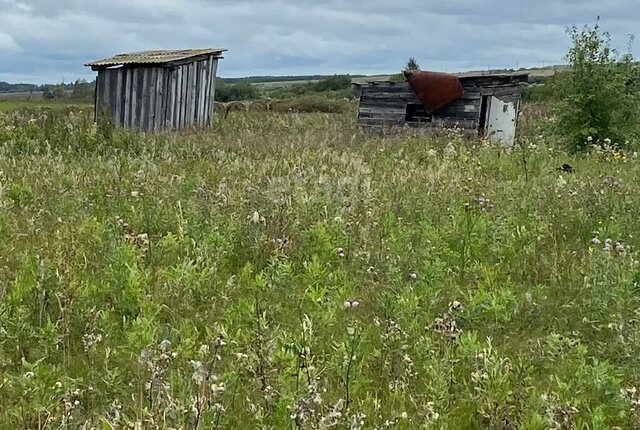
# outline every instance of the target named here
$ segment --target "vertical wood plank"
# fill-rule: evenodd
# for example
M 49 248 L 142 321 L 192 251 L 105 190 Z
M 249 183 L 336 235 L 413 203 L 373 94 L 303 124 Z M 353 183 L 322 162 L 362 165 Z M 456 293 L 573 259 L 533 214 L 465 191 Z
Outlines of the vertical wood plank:
M 215 105 L 215 95 L 216 83 L 217 73 L 218 59 L 212 58 L 212 62 L 211 85 L 211 89 L 209 97 L 209 103 L 210 105 L 208 109 L 209 111 L 209 125 L 211 125 L 214 113 L 215 113 L 214 107 Z
M 200 103 L 200 116 L 199 114 L 200 122 L 200 126 L 203 127 L 205 126 L 207 121 L 206 114 L 207 92 L 209 87 L 207 78 L 209 71 L 209 60 L 201 61 L 202 65 L 201 80 L 202 81 L 200 93 L 201 100 Z
M 101 82 L 101 76 L 102 72 L 100 70 L 96 78 L 96 81 L 94 93 L 94 122 L 97 122 L 98 118 L 99 106 L 100 88 Z
M 183 70 L 183 66 L 178 66 L 176 74 L 176 99 L 174 111 L 174 127 L 176 130 L 181 128 L 180 117 L 181 108 L 182 104 L 182 88 Z
M 150 133 L 153 129 L 154 120 L 156 112 L 155 105 L 156 107 L 157 89 L 157 84 L 156 82 L 158 69 L 156 67 L 148 69 L 148 77 L 149 83 L 148 87 L 147 104 L 147 114 L 145 119 L 144 130 Z
M 131 127 L 131 109 L 132 77 L 132 70 L 128 68 L 125 72 L 125 82 L 124 105 L 124 127 L 128 129 Z
M 201 61 L 200 85 L 199 96 L 199 112 L 198 116 L 199 120 L 199 126 L 203 128 L 206 124 L 206 112 L 205 107 L 208 85 L 207 86 L 208 65 L 208 61 Z
M 161 100 L 161 114 L 159 118 L 159 130 L 163 132 L 165 131 L 167 126 L 166 122 L 168 109 L 169 97 L 168 85 L 170 76 L 170 69 L 163 69 L 162 76 L 162 92 L 163 96 Z
M 201 68 L 200 66 L 200 62 L 194 62 L 195 72 L 194 92 L 193 125 L 197 127 L 199 123 L 198 111 L 199 101 L 200 77 Z
M 139 84 L 138 82 L 140 73 L 138 68 L 134 68 L 132 72 L 131 109 L 131 128 L 135 130 L 139 128 L 139 115 L 138 111 L 139 105 L 138 101 L 139 91 Z
M 161 124 L 161 128 L 163 132 L 170 130 L 169 118 L 169 114 L 171 107 L 172 99 L 171 90 L 171 81 L 173 69 L 165 69 L 164 74 L 163 83 L 164 93 L 162 111 Z
M 178 89 L 177 90 L 176 116 L 176 129 L 182 129 L 182 123 L 181 119 L 183 104 L 184 104 L 183 87 L 184 76 L 185 70 L 184 66 L 179 66 L 177 84 Z
M 185 116 L 184 127 L 187 128 L 191 125 L 191 117 L 190 115 L 192 103 L 193 103 L 192 98 L 193 94 L 191 90 L 191 83 L 193 79 L 194 75 L 193 64 L 188 64 L 187 66 L 188 72 L 188 76 L 185 82 L 185 96 L 186 100 L 185 107 Z
M 148 125 L 149 107 L 149 99 L 151 94 L 150 87 L 150 78 L 151 68 L 145 68 L 141 70 L 143 75 L 142 82 L 142 103 L 140 109 L 140 117 L 141 129 L 146 131 Z
M 174 127 L 175 107 L 177 98 L 176 89 L 177 74 L 177 70 L 175 68 L 171 70 L 169 80 L 168 95 L 167 99 L 168 105 L 166 121 L 166 126 L 168 130 L 173 130 L 175 126 Z
M 96 120 L 101 121 L 104 110 L 105 85 L 106 75 L 106 71 L 103 70 L 100 74 L 97 90 L 96 114 Z
M 184 67 L 187 69 L 187 77 L 184 82 L 184 95 L 185 99 L 184 108 L 184 123 L 181 125 L 185 128 L 187 128 L 192 124 L 189 120 L 189 114 L 191 111 L 191 96 L 193 95 L 191 91 L 191 81 L 193 78 L 193 69 L 192 64 L 188 64 Z
M 178 128 L 184 128 L 184 117 L 185 107 L 187 103 L 186 93 L 187 89 L 185 83 L 187 80 L 187 76 L 189 73 L 189 68 L 186 65 L 180 66 L 180 102 L 178 106 Z
M 208 81 L 209 85 L 207 97 L 207 103 L 206 107 L 207 113 L 207 127 L 211 127 L 213 118 L 212 119 L 213 107 L 213 99 L 215 91 L 215 61 L 213 57 L 214 56 L 210 56 L 209 67 L 209 72 Z
M 153 131 L 156 132 L 160 130 L 161 121 L 162 117 L 162 109 L 163 101 L 165 93 L 163 84 L 164 80 L 164 68 L 156 68 L 155 76 L 156 76 L 155 106 L 154 111 L 155 113 L 153 119 Z
M 191 85 L 190 85 L 193 74 L 192 68 L 192 64 L 185 64 L 186 73 L 186 77 L 184 82 L 185 86 L 183 92 L 184 90 L 184 108 L 185 110 L 184 115 L 183 128 L 188 128 L 190 124 L 189 117 L 191 102 L 191 98 L 192 94 L 190 90 Z
M 204 61 L 204 72 L 203 93 L 202 116 L 202 121 L 201 126 L 206 127 L 208 123 L 208 98 L 210 90 L 211 85 L 210 84 L 210 57 Z
M 114 125 L 121 127 L 123 126 L 122 115 L 123 106 L 124 102 L 123 91 L 123 76 L 124 72 L 122 68 L 118 68 L 116 71 L 117 75 L 116 80 L 116 85 L 115 118 Z
M 111 69 L 109 73 L 110 86 L 109 103 L 109 117 L 112 123 L 116 124 L 117 119 L 116 112 L 116 108 L 118 100 L 117 88 L 117 84 L 118 70 L 116 69 Z
M 138 125 L 141 130 L 143 129 L 143 122 L 144 118 L 141 115 L 141 111 L 145 94 L 142 89 L 143 85 L 144 72 L 145 68 L 139 68 L 138 85 L 138 105 L 137 109 L 138 121 Z
M 103 74 L 102 82 L 101 95 L 101 115 L 103 116 L 103 120 L 106 116 L 108 119 L 109 95 L 109 71 L 105 70 Z
M 194 86 L 194 120 L 193 124 L 197 127 L 199 124 L 200 119 L 198 115 L 199 111 L 200 86 L 201 62 L 195 62 L 194 65 L 196 72 Z
M 190 106 L 189 115 L 189 126 L 195 125 L 196 94 L 197 69 L 197 63 L 190 63 L 190 81 L 189 90 L 190 98 L 189 96 L 190 103 L 189 108 Z
M 110 76 L 111 74 L 109 68 L 104 71 L 104 75 L 103 84 L 104 82 L 103 90 L 103 94 L 101 106 L 102 111 L 101 112 L 104 117 L 103 119 L 106 119 L 110 117 Z

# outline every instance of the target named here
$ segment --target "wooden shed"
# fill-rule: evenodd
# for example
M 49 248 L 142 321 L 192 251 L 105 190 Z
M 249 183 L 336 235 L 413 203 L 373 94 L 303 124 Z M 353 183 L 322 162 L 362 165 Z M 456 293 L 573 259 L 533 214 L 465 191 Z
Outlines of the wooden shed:
M 191 49 L 193 50 L 148 51 L 117 55 L 113 57 L 88 63 L 93 70 L 98 72 L 95 94 L 95 120 L 103 115 L 112 121 L 114 125 L 128 129 L 149 132 L 157 132 L 177 130 L 193 127 L 206 127 L 210 125 L 214 107 L 215 83 L 218 61 L 225 49 Z
M 463 96 L 430 114 L 427 113 L 423 105 L 411 88 L 408 82 L 381 81 L 355 85 L 360 89 L 360 99 L 358 122 L 361 128 L 378 130 L 401 127 L 424 127 L 439 128 L 458 127 L 465 131 L 502 142 L 506 146 L 511 146 L 514 142 L 521 96 L 523 87 L 528 81 L 528 73 L 505 73 L 499 74 L 477 73 L 470 73 L 457 75 L 463 88 Z

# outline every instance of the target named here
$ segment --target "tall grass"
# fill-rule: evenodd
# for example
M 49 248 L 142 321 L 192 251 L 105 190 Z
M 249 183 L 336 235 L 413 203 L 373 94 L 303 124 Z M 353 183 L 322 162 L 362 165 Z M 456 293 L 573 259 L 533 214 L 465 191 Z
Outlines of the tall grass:
M 516 149 L 508 152 L 486 142 L 464 140 L 459 135 L 363 137 L 355 129 L 354 114 L 307 114 L 239 113 L 217 121 L 212 131 L 160 136 L 134 135 L 92 124 L 88 112 L 26 111 L 0 115 L 0 422 L 3 428 L 290 428 L 579 429 L 633 428 L 640 425 L 638 356 L 640 352 L 640 273 L 638 266 L 639 169 L 634 154 L 600 152 L 578 156 L 562 153 L 532 120 Z M 576 172 L 567 175 L 554 169 L 569 162 Z

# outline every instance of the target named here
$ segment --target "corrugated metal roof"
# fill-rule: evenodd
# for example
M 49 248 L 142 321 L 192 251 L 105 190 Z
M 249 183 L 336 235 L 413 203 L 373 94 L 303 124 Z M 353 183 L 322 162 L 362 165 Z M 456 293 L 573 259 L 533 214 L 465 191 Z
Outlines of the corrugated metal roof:
M 202 55 L 213 55 L 218 56 L 227 50 L 225 49 L 211 49 L 166 50 L 153 50 L 122 54 L 119 54 L 110 58 L 95 61 L 85 64 L 85 66 L 98 67 L 106 67 L 130 64 L 159 64 L 177 61 L 186 60 L 190 58 Z

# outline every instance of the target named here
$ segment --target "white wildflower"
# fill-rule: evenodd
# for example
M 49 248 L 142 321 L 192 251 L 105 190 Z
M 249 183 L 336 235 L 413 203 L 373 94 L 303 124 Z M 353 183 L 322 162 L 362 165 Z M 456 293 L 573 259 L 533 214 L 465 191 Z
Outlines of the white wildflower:
M 206 344 L 202 344 L 199 349 L 198 354 L 203 357 L 205 357 L 209 355 L 210 349 L 208 345 Z
M 225 392 L 225 383 L 223 382 L 219 382 L 221 383 L 211 385 L 211 390 L 214 395 L 219 395 Z
M 159 347 L 162 352 L 166 352 L 170 351 L 171 347 L 171 343 L 169 340 L 165 339 L 160 343 Z
M 450 142 L 446 147 L 443 152 L 444 156 L 448 158 L 452 158 L 456 156 L 457 155 L 457 151 L 453 143 Z

